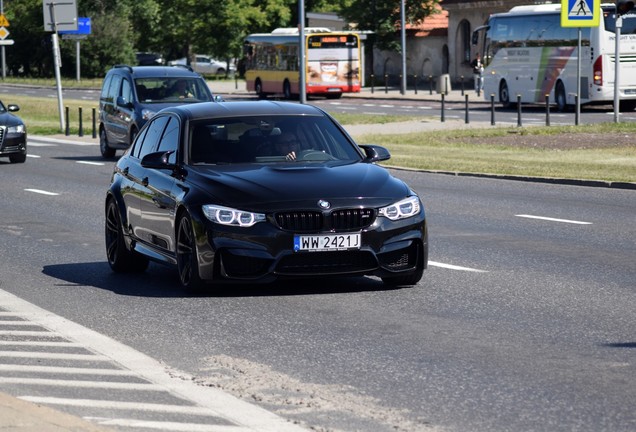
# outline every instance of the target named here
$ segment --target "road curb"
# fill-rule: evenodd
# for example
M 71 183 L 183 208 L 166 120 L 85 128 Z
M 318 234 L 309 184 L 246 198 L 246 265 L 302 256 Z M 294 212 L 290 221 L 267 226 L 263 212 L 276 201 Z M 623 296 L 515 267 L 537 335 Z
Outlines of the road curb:
M 518 181 L 564 185 L 619 189 L 636 190 L 636 183 L 604 181 L 600 180 L 573 179 L 561 178 L 538 177 L 526 176 L 505 175 L 482 173 L 475 173 L 429 170 L 425 170 L 386 165 L 382 165 L 388 168 L 396 170 L 428 173 L 446 175 L 460 177 L 468 177 Z

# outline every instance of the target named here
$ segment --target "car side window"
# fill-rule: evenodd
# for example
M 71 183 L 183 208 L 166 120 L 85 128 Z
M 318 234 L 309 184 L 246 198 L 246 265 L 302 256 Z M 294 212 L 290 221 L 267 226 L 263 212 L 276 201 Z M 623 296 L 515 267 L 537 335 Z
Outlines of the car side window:
M 131 84 L 129 80 L 124 78 L 122 84 L 121 91 L 121 95 L 125 100 L 127 102 L 132 102 L 133 100 L 132 92 L 132 88 Z
M 177 155 L 179 131 L 179 124 L 175 117 L 167 117 L 169 120 L 162 137 L 159 143 L 157 151 L 166 152 L 170 151 L 174 152 L 168 157 L 168 162 L 174 164 L 177 160 Z
M 139 150 L 138 157 L 141 159 L 148 154 L 153 153 L 157 149 L 159 141 L 167 124 L 170 117 L 166 116 L 162 116 L 152 120 L 152 122 L 147 129 L 143 141 Z
M 100 95 L 102 99 L 104 99 L 108 97 L 108 93 L 109 91 L 110 85 L 113 75 L 108 75 L 106 78 L 102 88 L 101 95 Z
M 131 150 L 131 155 L 136 158 L 140 157 L 139 156 L 139 153 L 146 135 L 148 129 L 144 127 L 135 140 L 133 144 L 134 147 Z
M 114 102 L 119 94 L 119 93 L 122 77 L 118 75 L 114 75 L 111 81 L 108 92 L 108 99 L 110 102 Z

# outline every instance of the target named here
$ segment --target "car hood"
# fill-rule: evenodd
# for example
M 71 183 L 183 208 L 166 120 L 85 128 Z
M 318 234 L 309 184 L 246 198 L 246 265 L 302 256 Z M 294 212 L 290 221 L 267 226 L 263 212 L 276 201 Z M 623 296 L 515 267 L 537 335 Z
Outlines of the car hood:
M 18 117 L 8 112 L 5 112 L 0 114 L 0 125 L 7 126 L 14 126 L 23 124 L 23 121 Z
M 340 204 L 350 206 L 352 200 L 360 200 L 360 205 L 378 206 L 388 204 L 409 195 L 410 190 L 404 182 L 391 176 L 386 169 L 376 165 L 364 163 L 338 164 L 301 164 L 291 163 L 274 165 L 241 165 L 206 167 L 193 167 L 191 182 L 207 197 L 215 203 L 238 208 L 251 209 L 266 207 L 271 210 L 293 206 L 302 206 L 315 205 L 320 199 L 329 200 L 335 208 Z

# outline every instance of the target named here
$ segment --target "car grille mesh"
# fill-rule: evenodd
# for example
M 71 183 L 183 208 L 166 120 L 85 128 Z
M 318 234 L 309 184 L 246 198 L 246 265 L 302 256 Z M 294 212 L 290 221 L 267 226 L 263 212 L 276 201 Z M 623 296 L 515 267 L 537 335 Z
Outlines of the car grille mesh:
M 296 232 L 312 232 L 328 230 L 341 231 L 359 230 L 369 226 L 375 221 L 375 210 L 371 209 L 342 209 L 325 214 L 318 212 L 309 211 L 287 212 L 283 212 L 275 214 L 275 219 L 279 227 L 284 230 Z
M 276 222 L 282 229 L 297 232 L 309 232 L 321 230 L 323 225 L 323 215 L 318 212 L 305 211 L 303 212 L 288 212 L 276 214 Z
M 6 127 L 0 127 L 0 147 L 1 147 L 4 141 L 6 129 Z

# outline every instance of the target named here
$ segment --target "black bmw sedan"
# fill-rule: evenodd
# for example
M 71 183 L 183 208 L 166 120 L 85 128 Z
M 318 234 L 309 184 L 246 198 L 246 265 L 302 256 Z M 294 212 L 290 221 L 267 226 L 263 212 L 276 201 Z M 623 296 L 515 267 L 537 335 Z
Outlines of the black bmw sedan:
M 301 104 L 263 101 L 203 103 L 168 108 L 160 112 L 141 130 L 133 144 L 117 162 L 105 202 L 105 239 L 108 262 L 115 272 L 145 271 L 149 260 L 176 266 L 183 287 L 198 290 L 217 282 L 268 282 L 280 278 L 311 278 L 331 276 L 378 276 L 388 285 L 415 285 L 421 278 L 428 262 L 427 228 L 423 204 L 415 192 L 376 163 L 390 158 L 388 150 L 380 146 L 357 145 L 336 121 L 319 108 Z

